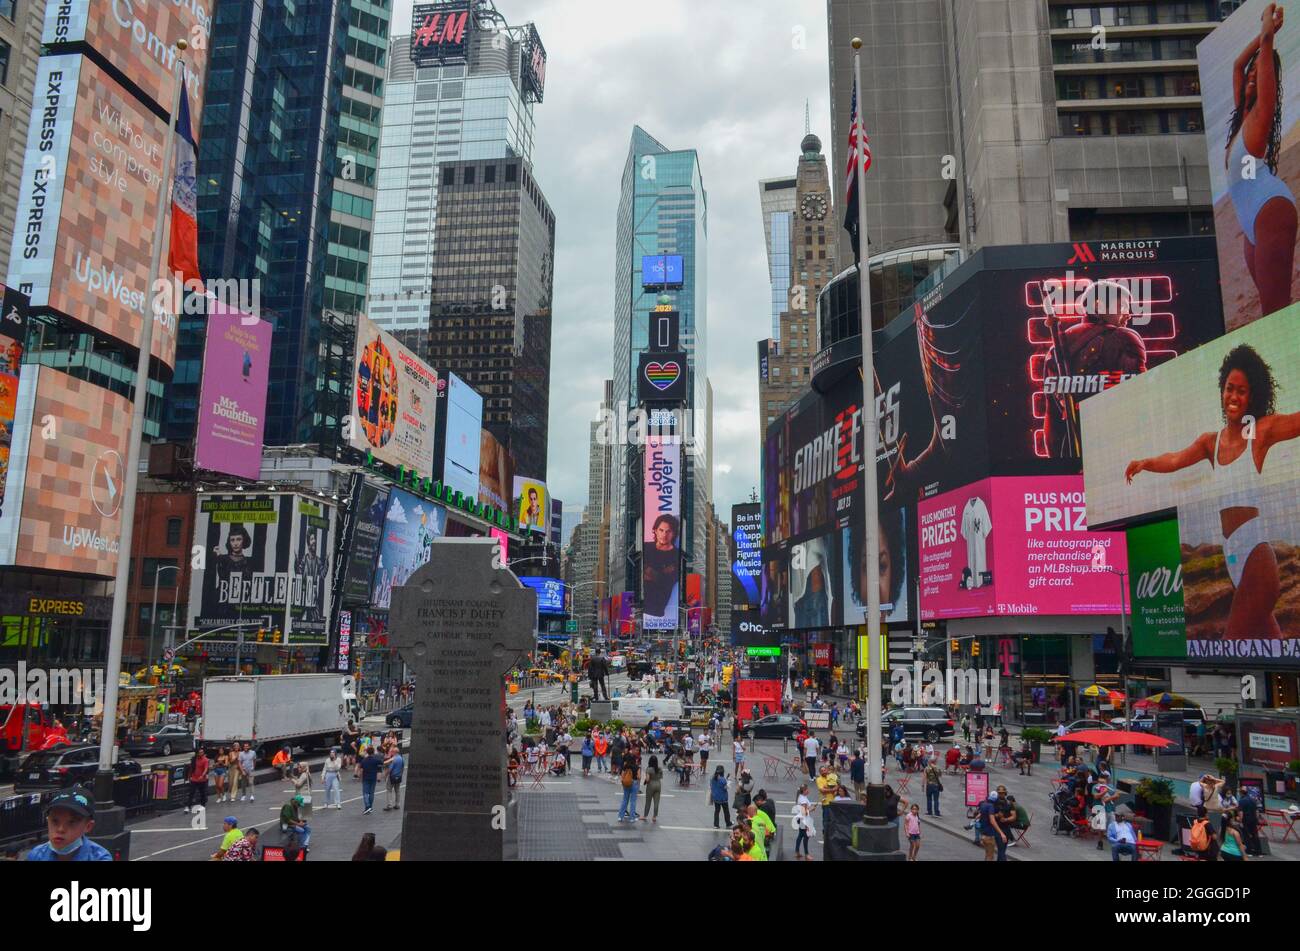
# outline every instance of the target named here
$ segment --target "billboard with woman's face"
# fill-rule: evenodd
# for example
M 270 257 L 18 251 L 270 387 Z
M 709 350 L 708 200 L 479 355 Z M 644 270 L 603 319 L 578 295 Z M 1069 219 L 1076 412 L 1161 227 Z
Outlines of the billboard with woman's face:
M 1200 88 L 1209 154 L 1209 169 L 1226 325 L 1230 331 L 1300 300 L 1300 273 L 1296 267 L 1298 240 L 1296 196 L 1300 195 L 1300 5 L 1248 0 L 1198 45 Z
M 681 444 L 669 438 L 649 436 L 645 447 L 643 566 L 643 629 L 648 630 L 677 630 L 679 622 L 681 552 L 681 497 L 682 489 Z

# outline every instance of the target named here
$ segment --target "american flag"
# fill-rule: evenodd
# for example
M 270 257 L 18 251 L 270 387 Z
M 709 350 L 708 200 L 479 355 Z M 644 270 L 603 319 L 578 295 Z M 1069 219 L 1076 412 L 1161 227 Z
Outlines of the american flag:
M 850 234 L 856 262 L 860 256 L 858 227 L 857 184 L 856 164 L 860 161 L 863 175 L 870 168 L 872 159 L 869 141 L 864 128 L 860 128 L 858 109 L 858 93 L 855 82 L 852 94 L 847 166 L 846 171 L 846 190 L 844 227 Z M 861 151 L 859 154 L 859 138 L 861 142 Z

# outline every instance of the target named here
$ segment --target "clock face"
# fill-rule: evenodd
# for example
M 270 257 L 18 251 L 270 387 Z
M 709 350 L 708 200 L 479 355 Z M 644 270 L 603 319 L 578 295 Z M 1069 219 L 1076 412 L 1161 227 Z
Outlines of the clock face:
M 825 196 L 818 194 L 809 194 L 804 197 L 801 204 L 802 214 L 805 220 L 824 219 L 829 211 Z

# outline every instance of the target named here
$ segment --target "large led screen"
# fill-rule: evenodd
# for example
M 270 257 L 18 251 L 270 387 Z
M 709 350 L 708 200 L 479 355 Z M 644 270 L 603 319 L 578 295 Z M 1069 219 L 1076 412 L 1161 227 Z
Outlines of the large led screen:
M 431 475 L 434 461 L 436 412 L 438 400 L 437 373 L 391 335 L 365 316 L 358 316 L 354 363 L 354 417 L 348 430 L 350 446 L 393 466 L 401 466 L 420 475 Z
M 272 334 L 271 323 L 230 309 L 214 301 L 208 317 L 200 393 L 194 463 L 197 468 L 258 480 L 261 468 Z
M 456 374 L 450 372 L 446 392 L 446 427 L 442 483 L 468 498 L 476 499 L 479 493 L 482 440 L 481 439 L 484 398 Z
M 646 441 L 644 462 L 643 555 L 643 630 L 677 630 L 679 623 L 682 516 L 682 484 L 681 445 L 674 437 L 649 436 Z
M 446 510 L 441 506 L 420 498 L 398 488 L 392 488 L 389 493 L 388 504 L 372 588 L 371 603 L 375 609 L 387 610 L 391 603 L 392 589 L 403 585 L 416 570 L 429 561 L 433 540 L 445 534 L 447 525 Z

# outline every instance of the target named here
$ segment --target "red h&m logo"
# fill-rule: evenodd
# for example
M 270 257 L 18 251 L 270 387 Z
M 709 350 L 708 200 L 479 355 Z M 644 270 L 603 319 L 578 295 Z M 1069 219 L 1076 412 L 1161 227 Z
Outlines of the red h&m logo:
M 424 48 L 433 45 L 452 44 L 458 45 L 463 42 L 469 16 L 469 10 L 460 12 L 436 13 L 427 16 L 416 32 L 413 43 Z
M 1096 263 L 1096 257 L 1089 245 L 1085 243 L 1074 243 L 1073 246 L 1074 255 L 1067 261 L 1067 265 Z

